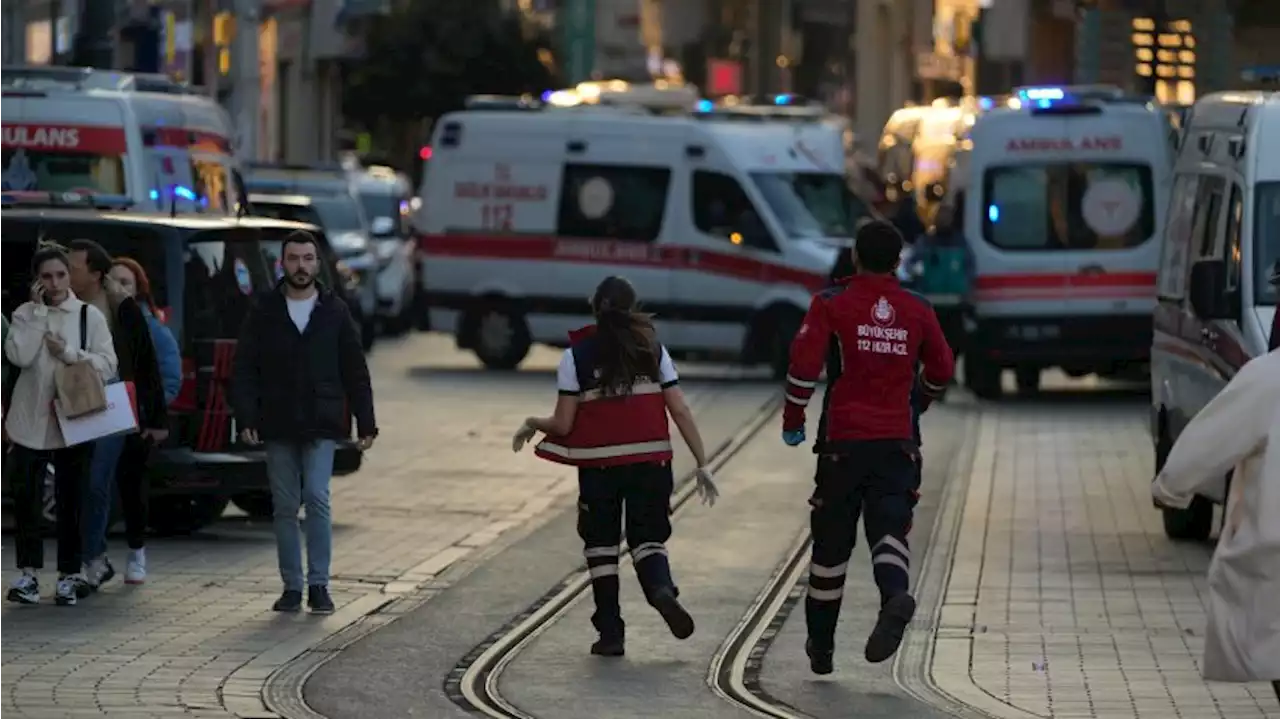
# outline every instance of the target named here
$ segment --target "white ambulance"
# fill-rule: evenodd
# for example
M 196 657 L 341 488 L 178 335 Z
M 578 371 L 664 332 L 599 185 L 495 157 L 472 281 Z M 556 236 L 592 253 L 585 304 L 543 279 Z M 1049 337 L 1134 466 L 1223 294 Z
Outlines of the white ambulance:
M 1157 108 L 1112 91 L 1060 88 L 1019 88 L 1017 108 L 996 109 L 980 116 L 971 130 L 970 182 L 964 201 L 965 234 L 975 260 L 973 294 L 976 325 L 966 352 L 965 382 L 979 397 L 994 397 L 1000 394 L 1002 369 L 1014 368 L 1019 389 L 1035 391 L 1043 368 L 1059 367 L 1074 377 L 1088 374 L 1141 376 L 1150 357 L 1156 272 L 1172 172 L 1174 150 L 1168 117 Z
M 618 273 L 634 283 L 646 308 L 655 314 L 662 340 L 674 355 L 721 356 L 749 363 L 768 363 L 784 373 L 789 345 L 815 292 L 826 284 L 840 246 L 850 243 L 857 218 L 840 168 L 831 168 L 797 146 L 794 130 L 786 125 L 696 120 L 690 116 L 662 117 L 598 108 L 585 110 L 465 111 L 441 117 L 432 138 L 433 158 L 423 183 L 422 204 L 417 217 L 422 276 L 433 328 L 455 332 L 460 347 L 471 349 L 491 368 L 516 368 L 533 342 L 564 345 L 568 332 L 591 322 L 588 300 L 601 278 Z
M 3 158 L 3 189 L 7 192 L 77 192 L 131 199 L 135 208 L 158 211 L 233 213 L 240 194 L 236 189 L 237 164 L 232 155 L 232 124 L 226 112 L 216 102 L 159 76 L 65 67 L 5 67 L 2 74 Z

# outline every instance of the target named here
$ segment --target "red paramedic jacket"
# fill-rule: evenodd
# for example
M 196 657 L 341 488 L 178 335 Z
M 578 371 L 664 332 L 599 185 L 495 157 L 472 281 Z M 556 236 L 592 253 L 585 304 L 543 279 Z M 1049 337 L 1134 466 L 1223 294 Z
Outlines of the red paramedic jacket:
M 917 383 L 927 398 L 937 397 L 947 387 L 954 373 L 954 358 L 932 307 L 925 299 L 901 287 L 895 276 L 860 275 L 849 278 L 814 296 L 804 322 L 791 345 L 783 420 L 784 432 L 805 427 L 805 409 L 813 395 L 831 343 L 835 344 L 842 370 L 827 389 L 825 436 L 815 440 L 822 451 L 840 451 L 842 443 L 881 440 L 913 440 L 911 393 Z
M 573 355 L 579 388 L 579 402 L 572 430 L 566 436 L 546 436 L 534 449 L 538 457 L 557 463 L 581 467 L 609 467 L 642 463 L 669 463 L 673 455 L 663 385 L 655 378 L 638 378 L 628 394 L 621 396 L 602 396 L 596 376 L 597 340 L 593 324 L 570 333 L 570 350 Z

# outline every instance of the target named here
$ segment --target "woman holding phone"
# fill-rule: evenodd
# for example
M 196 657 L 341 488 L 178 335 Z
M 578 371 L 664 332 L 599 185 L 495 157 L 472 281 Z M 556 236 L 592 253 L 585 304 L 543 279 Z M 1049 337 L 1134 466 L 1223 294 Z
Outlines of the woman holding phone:
M 100 311 L 77 298 L 70 288 L 70 262 L 64 249 L 55 245 L 43 245 L 34 253 L 31 268 L 36 279 L 31 288 L 30 300 L 13 311 L 10 330 L 4 342 L 5 356 L 19 373 L 3 423 L 12 447 L 9 454 L 9 476 L 14 484 L 15 558 L 21 573 L 7 593 L 8 600 L 23 604 L 36 604 L 41 599 L 37 573 L 43 566 L 43 540 L 40 529 L 45 474 L 50 464 L 55 470 L 58 580 L 54 597 L 58 605 L 73 605 L 88 589 L 82 572 L 81 527 L 82 488 L 86 484 L 91 445 L 67 446 L 51 406 L 56 395 L 55 376 L 59 367 L 87 360 L 104 381 L 115 374 L 117 360 L 106 318 Z

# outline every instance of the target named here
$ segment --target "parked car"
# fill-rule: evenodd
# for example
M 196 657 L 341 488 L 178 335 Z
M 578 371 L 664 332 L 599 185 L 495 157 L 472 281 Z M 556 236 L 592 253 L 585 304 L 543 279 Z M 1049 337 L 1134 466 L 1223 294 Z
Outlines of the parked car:
M 153 531 L 164 534 L 193 532 L 218 518 L 230 500 L 255 517 L 271 514 L 264 451 L 241 445 L 226 393 L 239 329 L 256 293 L 273 287 L 276 279 L 272 267 L 283 237 L 297 228 L 316 230 L 324 256 L 323 279 L 332 283 L 339 276 L 337 259 L 320 230 L 312 226 L 255 217 L 174 216 L 146 213 L 102 211 L 88 208 L 14 206 L 6 202 L 2 219 L 4 312 L 6 316 L 25 300 L 30 283 L 29 264 L 39 239 L 64 243 L 76 238 L 92 238 L 113 255 L 131 257 L 141 263 L 150 277 L 154 301 L 177 338 L 182 353 L 184 380 L 180 394 L 170 406 L 171 434 L 149 465 L 150 521 Z M 335 475 L 351 474 L 360 467 L 362 456 L 354 442 L 342 443 L 335 459 Z M 45 518 L 52 527 L 54 502 L 51 477 L 46 483 Z M 9 497 L 8 477 L 3 477 L 3 497 Z
M 377 285 L 377 302 L 383 330 L 389 334 L 398 335 L 412 329 L 419 320 L 428 316 L 424 293 L 416 292 L 418 281 L 415 259 L 416 248 L 411 236 L 410 209 L 414 196 L 408 178 L 385 166 L 370 166 L 353 170 L 350 175 L 354 190 L 369 223 L 373 251 L 378 261 Z

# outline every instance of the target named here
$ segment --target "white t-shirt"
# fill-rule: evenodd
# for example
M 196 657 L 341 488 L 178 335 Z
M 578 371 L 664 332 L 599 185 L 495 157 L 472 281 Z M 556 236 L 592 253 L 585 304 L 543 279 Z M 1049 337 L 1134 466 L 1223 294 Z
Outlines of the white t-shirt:
M 316 305 L 318 297 L 318 293 L 313 293 L 311 296 L 301 299 L 286 298 L 287 307 L 290 317 L 300 333 L 305 331 L 312 313 Z
M 557 387 L 560 392 L 566 394 L 577 394 L 581 392 L 581 387 L 577 377 L 576 365 L 572 350 L 567 348 L 563 354 L 557 370 Z M 663 347 L 659 365 L 658 382 L 664 389 L 678 384 L 678 374 L 673 361 L 665 347 Z

